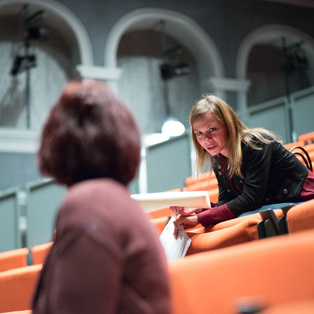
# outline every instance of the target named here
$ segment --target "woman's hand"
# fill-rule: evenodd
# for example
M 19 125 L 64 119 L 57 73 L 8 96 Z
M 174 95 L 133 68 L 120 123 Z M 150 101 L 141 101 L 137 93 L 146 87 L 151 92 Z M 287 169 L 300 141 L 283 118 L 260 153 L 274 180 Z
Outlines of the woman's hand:
M 173 222 L 175 227 L 173 235 L 174 235 L 176 239 L 178 235 L 180 229 L 187 229 L 192 228 L 199 224 L 199 221 L 197 215 L 193 215 L 189 216 L 182 216 Z
M 201 209 L 197 208 L 187 208 L 180 206 L 170 206 L 170 210 L 176 213 L 176 214 L 180 214 L 182 216 L 188 216 L 194 214 L 192 213 L 197 213 L 201 211 Z

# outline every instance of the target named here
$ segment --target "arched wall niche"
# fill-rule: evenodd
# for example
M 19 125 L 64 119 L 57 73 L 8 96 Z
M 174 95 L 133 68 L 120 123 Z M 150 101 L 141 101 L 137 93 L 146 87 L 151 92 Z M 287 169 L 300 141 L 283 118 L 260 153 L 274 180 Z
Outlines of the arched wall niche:
M 36 47 L 37 61 L 37 67 L 31 70 L 31 93 L 34 97 L 31 96 L 31 122 L 30 128 L 26 126 L 26 109 L 16 104 L 15 100 L 18 100 L 21 105 L 24 101 L 22 99 L 26 85 L 24 72 L 9 80 L 5 76 L 3 79 L 2 89 L 1 108 L 3 114 L 5 109 L 12 118 L 12 113 L 16 116 L 16 122 L 13 121 L 8 124 L 8 120 L 3 115 L 4 127 L 1 131 L 0 140 L 0 152 L 7 152 L 30 153 L 36 151 L 38 143 L 38 136 L 41 125 L 50 109 L 49 109 L 68 80 L 74 73 L 77 64 L 83 64 L 88 66 L 93 65 L 93 55 L 89 39 L 85 28 L 74 14 L 61 4 L 52 0 L 41 1 L 37 0 L 2 0 L 0 3 L 0 17 L 7 19 L 15 19 L 20 15 L 22 23 L 22 17 L 21 13 L 24 5 L 28 5 L 29 16 L 40 10 L 44 11 L 42 24 L 58 36 L 49 41 L 47 50 L 45 44 L 41 44 Z M 22 34 L 20 38 L 5 38 L 3 42 L 2 56 L 6 60 L 3 60 L 4 71 L 9 76 L 10 69 L 14 56 L 10 52 L 16 41 L 22 41 Z M 60 38 L 67 47 L 59 51 L 55 41 L 55 38 Z M 46 76 L 47 70 L 51 76 Z M 17 108 L 10 108 L 12 104 Z M 11 95 L 9 99 L 6 95 Z M 53 40 L 54 44 L 50 44 Z
M 272 45 L 279 48 L 282 43 L 282 38 L 286 39 L 288 45 L 295 43 L 301 40 L 304 42 L 304 49 L 311 64 L 314 64 L 314 39 L 308 35 L 298 30 L 288 26 L 282 25 L 272 24 L 274 25 L 267 25 L 259 28 L 253 31 L 245 37 L 240 46 L 237 57 L 236 66 L 236 77 L 239 79 L 247 79 L 247 64 L 249 57 L 250 52 L 255 45 L 260 44 L 267 44 Z
M 123 16 L 113 27 L 108 36 L 105 49 L 104 60 L 105 68 L 122 70 L 121 74 L 115 83 L 115 89 L 129 107 L 133 111 L 141 129 L 145 135 L 156 132 L 161 129 L 162 124 L 166 117 L 165 108 L 168 99 L 168 105 L 171 109 L 172 115 L 188 127 L 188 115 L 191 105 L 206 92 L 214 92 L 215 90 L 211 83 L 211 79 L 224 77 L 224 68 L 220 54 L 215 44 L 205 31 L 196 23 L 184 15 L 169 10 L 153 8 L 146 8 L 133 11 Z M 149 32 L 155 33 L 154 38 L 158 38 L 157 34 L 162 32 L 161 21 L 164 25 L 165 35 L 181 46 L 193 60 L 193 69 L 189 76 L 179 77 L 172 79 L 167 83 L 168 95 L 163 97 L 163 83 L 158 77 L 158 65 L 161 60 L 161 47 L 154 41 L 153 45 L 160 55 L 159 59 L 151 56 L 147 56 L 119 57 L 119 48 L 123 46 L 125 38 L 130 34 Z M 149 39 L 138 40 L 149 44 Z M 173 47 L 169 45 L 168 49 Z
M 242 81 L 248 81 L 248 73 L 247 73 L 249 57 L 252 50 L 255 46 L 260 44 L 264 45 L 268 45 L 279 48 L 282 43 L 282 38 L 285 38 L 288 46 L 299 41 L 303 41 L 303 46 L 311 66 L 314 66 L 314 40 L 308 35 L 294 28 L 284 25 L 272 24 L 270 25 L 266 25 L 256 29 L 247 35 L 242 42 L 238 51 L 236 62 L 236 79 Z M 241 110 L 241 117 L 246 123 L 249 121 L 248 106 L 248 90 L 240 95 L 238 95 L 238 101 L 241 105 L 240 112 Z M 313 73 L 312 74 L 312 81 L 314 80 Z
M 208 80 L 213 77 L 222 78 L 225 74 L 223 63 L 219 52 L 214 42 L 200 26 L 192 20 L 184 15 L 168 10 L 152 8 L 141 9 L 136 10 L 122 17 L 113 27 L 108 37 L 105 50 L 104 61 L 106 67 L 113 68 L 117 68 L 117 54 L 120 40 L 124 33 L 136 30 L 154 29 L 160 21 L 164 21 L 166 26 L 166 33 L 174 38 L 186 48 L 196 61 L 198 65 L 198 72 L 200 76 L 200 81 L 204 86 L 200 87 L 205 91 L 208 91 Z
M 64 6 L 58 2 L 51 0 L 39 1 L 41 0 L 2 0 L 0 3 L 0 16 L 5 15 L 13 15 L 18 13 L 24 5 L 28 4 L 33 13 L 39 10 L 44 10 L 45 14 L 45 22 L 63 35 L 65 40 L 71 45 L 78 48 L 78 53 L 81 64 L 88 65 L 93 65 L 93 56 L 90 42 L 86 31 L 84 27 L 77 17 L 69 10 Z
M 248 96 L 250 91 L 244 95 L 242 100 L 245 105 L 242 109 L 243 115 L 242 119 L 251 127 L 262 126 L 271 130 L 283 137 L 286 142 L 296 141 L 298 134 L 305 133 L 312 129 L 311 122 L 302 116 L 302 111 L 296 110 L 298 99 L 302 99 L 302 105 L 305 107 L 304 112 L 308 112 L 308 117 L 312 115 L 312 111 L 311 100 L 306 100 L 306 97 L 311 97 L 311 87 L 306 87 L 302 90 L 298 89 L 292 90 L 295 94 L 288 93 L 285 84 L 284 71 L 281 78 L 279 66 L 270 81 L 259 87 L 255 81 L 251 88 L 257 88 L 264 89 L 268 87 L 281 89 L 281 95 L 273 95 L 274 99 L 269 98 L 261 101 L 261 98 L 255 101 L 250 98 L 250 106 L 248 106 Z M 280 49 L 283 49 L 283 38 L 288 48 L 298 43 L 302 43 L 302 47 L 309 62 L 309 70 L 306 72 L 309 77 L 307 84 L 313 86 L 314 79 L 314 75 L 312 70 L 314 65 L 314 39 L 310 36 L 304 33 L 299 30 L 285 25 L 272 24 L 263 26 L 254 30 L 245 37 L 240 46 L 237 57 L 236 70 L 237 79 L 248 80 L 252 74 L 248 73 L 248 64 L 251 53 L 257 58 L 256 48 L 259 46 L 270 50 L 274 49 L 274 57 L 279 62 Z M 277 82 L 275 77 L 277 74 Z M 293 86 L 298 88 L 300 86 Z

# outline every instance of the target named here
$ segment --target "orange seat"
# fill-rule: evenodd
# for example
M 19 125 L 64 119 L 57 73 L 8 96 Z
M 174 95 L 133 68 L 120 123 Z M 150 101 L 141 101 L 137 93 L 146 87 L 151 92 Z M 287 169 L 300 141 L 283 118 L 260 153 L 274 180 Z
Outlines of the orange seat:
M 160 235 L 164 229 L 166 225 L 169 220 L 169 216 L 165 216 L 161 217 L 153 219 L 150 220 L 152 224 L 156 227 L 158 234 Z
M 305 145 L 309 144 L 314 143 L 314 130 L 313 132 L 309 132 L 301 135 L 299 136 L 298 137 L 298 141 L 302 142 L 304 146 Z
M 50 242 L 48 243 L 37 245 L 31 248 L 32 257 L 32 261 L 34 265 L 39 264 L 43 264 L 45 261 L 48 253 L 53 243 L 54 242 Z
M 218 183 L 216 179 L 213 179 L 209 181 L 205 180 L 206 181 L 199 181 L 192 184 L 183 188 L 183 191 L 193 191 L 202 190 L 209 191 L 207 190 L 217 189 L 218 187 Z
M 288 150 L 289 150 L 295 146 L 303 146 L 304 144 L 304 142 L 302 141 L 295 141 L 297 142 L 293 142 L 284 144 L 282 145 Z
M 25 310 L 30 310 L 35 287 L 36 287 L 39 275 L 43 265 L 33 265 L 4 271 L 0 273 L 0 294 L 1 298 L 0 307 L 0 312 L 18 311 Z
M 27 256 L 29 253 L 29 249 L 27 248 L 19 248 L 21 249 L 9 250 L 11 251 L 1 252 L 0 255 L 0 271 L 4 271 L 15 268 L 28 266 L 27 265 Z
M 239 302 L 243 297 L 253 298 L 258 297 L 269 307 L 276 305 L 313 299 L 314 295 L 314 275 L 312 271 L 314 260 L 314 250 L 310 249 L 314 244 L 314 230 L 310 230 L 293 234 L 280 236 L 242 244 L 214 251 L 191 255 L 168 263 L 171 282 L 173 314 L 208 313 L 237 313 Z
M 310 153 L 314 151 L 314 143 L 310 144 L 304 145 L 303 146 L 306 150 L 309 154 Z
M 285 304 L 276 305 L 269 307 L 265 307 L 267 308 L 259 313 L 261 314 L 294 314 L 298 313 L 303 314 L 310 314 L 314 313 L 314 299 L 308 299 L 310 300 L 306 300 L 297 302 L 289 302 Z
M 249 218 L 252 219 L 258 219 L 260 222 L 263 219 L 260 213 L 256 213 L 249 215 L 235 218 L 224 221 L 221 222 L 214 225 L 211 225 L 205 228 L 200 225 L 197 226 L 192 229 L 187 230 L 188 232 L 193 230 L 193 232 L 204 233 L 215 231 L 227 228 L 233 226 L 246 220 Z M 277 218 L 277 219 L 282 218 L 284 214 L 282 210 L 280 209 L 275 209 L 273 211 Z
M 188 234 L 191 239 L 191 243 L 186 255 L 189 255 L 202 252 L 219 249 L 259 239 L 258 238 L 257 224 L 261 221 L 258 219 L 247 219 L 235 225 L 228 228 L 223 229 L 207 233 L 199 233 L 193 234 L 193 232 L 188 232 Z
M 208 192 L 209 194 L 210 201 L 213 203 L 217 203 L 218 201 L 219 196 L 219 192 L 218 187 L 217 189 L 213 189 Z
M 32 311 L 30 310 L 26 310 L 22 311 L 15 311 L 5 312 L 1 312 L 1 314 L 32 314 Z
M 186 255 L 188 255 L 218 249 L 259 239 L 258 229 L 257 226 L 263 219 L 261 213 L 257 213 L 232 219 L 204 228 L 203 226 L 198 226 L 192 229 L 187 230 L 187 234 L 191 239 L 191 243 Z M 280 208 L 273 211 L 277 218 L 283 217 L 284 213 Z
M 146 213 L 150 219 L 152 219 L 168 216 L 173 214 L 173 212 L 171 212 L 169 207 L 165 207 L 167 208 L 162 208 L 162 209 L 150 212 L 148 212 Z
M 191 176 L 187 178 L 186 177 L 185 183 L 186 187 L 187 187 L 194 184 L 198 182 L 204 181 L 208 181 L 213 178 L 215 178 L 215 175 L 213 171 L 209 172 L 209 171 L 201 174 L 197 177 Z
M 287 228 L 289 233 L 311 229 L 314 229 L 314 199 L 296 205 L 289 209 L 286 216 L 286 220 Z
M 1 314 L 32 314 L 32 311 L 30 310 L 23 310 L 19 311 L 13 311 L 5 312 L 1 312 Z

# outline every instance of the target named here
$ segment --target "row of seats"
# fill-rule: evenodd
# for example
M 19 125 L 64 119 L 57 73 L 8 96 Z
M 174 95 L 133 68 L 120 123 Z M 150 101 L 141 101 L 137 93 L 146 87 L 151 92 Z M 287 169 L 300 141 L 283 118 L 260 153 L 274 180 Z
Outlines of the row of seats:
M 274 210 L 231 219 L 205 228 L 200 225 L 187 230 L 187 234 L 191 239 L 191 243 L 187 255 L 228 247 L 234 245 L 252 241 L 271 236 L 301 231 L 314 228 L 314 200 L 310 200 L 287 209 L 288 208 L 279 208 Z M 158 211 L 149 214 L 151 221 L 155 226 L 160 235 L 170 217 L 173 213 L 167 207 Z M 260 227 L 266 223 L 271 219 L 271 226 L 266 230 L 269 230 L 266 235 L 261 234 Z M 279 223 L 283 224 L 280 229 L 284 231 L 279 230 Z M 271 218 L 268 216 L 273 213 Z
M 265 223 L 267 217 L 263 217 L 261 213 L 233 219 L 203 229 L 201 225 L 186 231 L 192 241 L 186 257 L 182 259 L 169 262 L 169 271 L 172 287 L 172 305 L 174 314 L 195 313 L 288 313 L 313 313 L 314 304 L 311 266 L 314 260 L 314 253 L 310 250 L 314 242 L 314 200 L 295 206 L 289 209 L 278 209 L 273 211 L 272 222 L 279 223 L 283 217 L 286 225 L 286 234 L 275 234 L 281 236 L 261 239 L 258 226 Z M 30 314 L 30 304 L 39 273 L 46 255 L 52 242 L 41 245 L 35 246 L 30 250 L 22 249 L 0 253 L 0 313 L 12 311 L 22 314 Z M 164 208 L 147 214 L 152 223 L 157 229 L 160 234 L 172 213 L 168 208 Z M 313 138 L 306 143 L 306 147 L 310 149 L 314 141 L 314 131 Z M 210 173 L 201 175 L 204 182 L 209 180 Z M 192 185 L 197 182 L 188 177 L 186 182 Z M 6 258 L 6 263 L 1 264 L 1 256 Z M 19 256 L 14 260 L 13 255 Z
M 50 248 L 53 242 L 37 245 L 31 248 L 32 249 L 26 248 L 22 248 L 8 251 L 0 253 L 0 272 L 8 270 L 15 268 L 24 267 L 30 265 L 35 265 L 43 263 Z
M 313 226 L 309 221 L 314 219 L 314 200 L 306 202 L 307 214 L 298 213 L 301 204 L 291 208 L 292 215 L 288 215 L 290 210 L 287 213 L 290 234 L 283 237 L 277 237 L 276 241 L 266 239 L 267 245 L 262 241 L 251 242 L 252 239 L 258 240 L 256 229 L 249 237 L 249 241 L 245 238 L 230 234 L 228 228 L 234 228 L 240 230 L 245 221 L 249 222 L 248 225 L 255 226 L 259 220 L 256 213 L 250 217 L 243 217 L 224 222 L 208 228 L 197 235 L 209 235 L 205 241 L 198 238 L 192 245 L 187 257 L 169 263 L 169 269 L 172 286 L 173 313 L 207 313 L 206 309 L 214 313 L 235 313 L 236 308 L 240 311 L 243 306 L 240 301 L 245 297 L 249 297 L 249 306 L 256 306 L 256 297 L 263 296 L 262 304 L 257 305 L 267 308 L 275 306 L 288 300 L 297 302 L 296 306 L 303 306 L 307 304 L 310 292 L 302 294 L 302 298 L 296 295 L 291 299 L 291 291 L 288 295 L 282 296 L 287 293 L 281 284 L 292 284 L 298 287 L 304 279 L 303 274 L 298 272 L 299 262 L 309 259 L 309 264 L 313 263 L 314 256 L 307 254 L 313 243 L 314 239 Z M 7 311 L 16 311 L 29 309 L 32 296 L 42 264 L 21 267 L 0 272 L 0 294 L 6 302 L 0 302 L 0 313 Z M 278 264 L 283 268 L 282 272 L 287 272 L 287 268 L 292 263 L 294 268 L 289 269 L 289 280 L 278 271 Z M 223 232 L 228 233 L 230 242 L 223 243 Z M 269 286 L 273 287 L 275 281 L 279 287 L 273 296 L 273 290 L 269 290 Z M 293 232 L 298 232 L 298 241 L 292 240 L 296 236 L 290 237 Z M 169 214 L 169 209 L 163 209 L 158 213 Z M 42 246 L 46 253 L 51 243 Z M 303 222 L 290 223 L 296 217 Z M 251 271 L 255 274 L 248 274 L 249 266 L 254 266 Z M 301 252 L 295 252 L 294 245 L 302 250 Z M 276 210 L 276 216 L 281 217 L 280 210 Z M 222 246 L 217 245 L 217 241 L 220 237 Z M 292 256 L 284 256 L 285 249 L 287 254 Z M 158 217 L 151 220 L 160 219 L 165 217 Z M 244 277 L 238 277 L 242 272 Z M 299 234 L 300 229 L 304 235 Z M 304 229 L 312 229 L 305 232 Z M 306 234 L 312 234 L 311 238 Z M 273 261 L 277 261 L 276 267 Z M 305 269 L 303 263 L 301 269 Z M 239 290 L 239 283 L 242 290 Z M 45 258 L 44 253 L 41 258 Z M 220 302 L 223 297 L 224 302 Z
M 38 277 L 50 248 L 53 242 L 51 242 L 35 246 L 30 249 L 26 248 L 22 248 L 0 253 L 0 313 L 15 311 L 24 311 L 21 313 L 30 313 L 31 305 L 31 301 L 33 297 L 33 292 L 37 284 Z
M 33 265 L 22 267 L 12 269 L 0 272 L 0 296 L 1 300 L 0 305 L 0 313 L 8 312 L 13 311 L 21 311 L 30 310 L 34 291 L 37 284 L 38 279 L 40 272 L 42 269 L 42 263 L 37 265 Z
M 245 243 L 218 250 L 196 254 L 169 263 L 170 276 L 172 287 L 172 302 L 174 314 L 207 313 L 277 313 L 303 313 L 314 313 L 314 275 L 312 268 L 314 257 L 313 245 L 314 241 L 314 229 L 309 230 L 283 236 Z
M 205 309 L 214 313 L 241 313 L 244 307 L 253 306 L 268 309 L 287 302 L 297 302 L 299 306 L 306 304 L 313 295 L 314 287 L 309 278 L 304 276 L 304 272 L 308 273 L 314 260 L 314 254 L 312 249 L 314 238 L 314 200 L 292 207 L 287 213 L 288 235 L 251 242 L 258 239 L 256 224 L 263 218 L 258 218 L 258 214 L 238 218 L 218 224 L 200 232 L 194 231 L 197 236 L 192 243 L 187 256 L 183 259 L 169 262 L 169 271 L 172 285 L 173 313 L 208 313 Z M 0 272 L 0 294 L 6 302 L 0 302 L 0 313 L 7 311 L 15 311 L 29 309 L 32 296 L 42 264 L 21 267 Z M 277 217 L 282 217 L 283 212 L 279 209 L 275 211 Z M 249 233 L 244 226 L 245 224 L 252 229 Z M 52 243 L 45 245 L 46 253 Z M 240 303 L 246 298 L 247 304 Z M 238 233 L 241 229 L 247 231 Z M 293 293 L 297 287 L 298 293 Z M 168 211 L 163 209 L 164 214 Z M 293 221 L 295 216 L 297 220 Z

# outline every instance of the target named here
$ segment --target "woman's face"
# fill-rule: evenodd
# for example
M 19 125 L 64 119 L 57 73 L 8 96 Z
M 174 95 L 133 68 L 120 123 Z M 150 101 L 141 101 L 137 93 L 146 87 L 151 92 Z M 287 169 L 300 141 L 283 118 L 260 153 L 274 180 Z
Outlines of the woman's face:
M 228 150 L 227 146 L 228 138 L 227 129 L 225 125 L 217 119 L 213 113 L 209 111 L 197 119 L 192 125 L 193 131 L 199 144 L 211 155 L 216 155 L 220 153 L 226 157 L 228 157 Z

